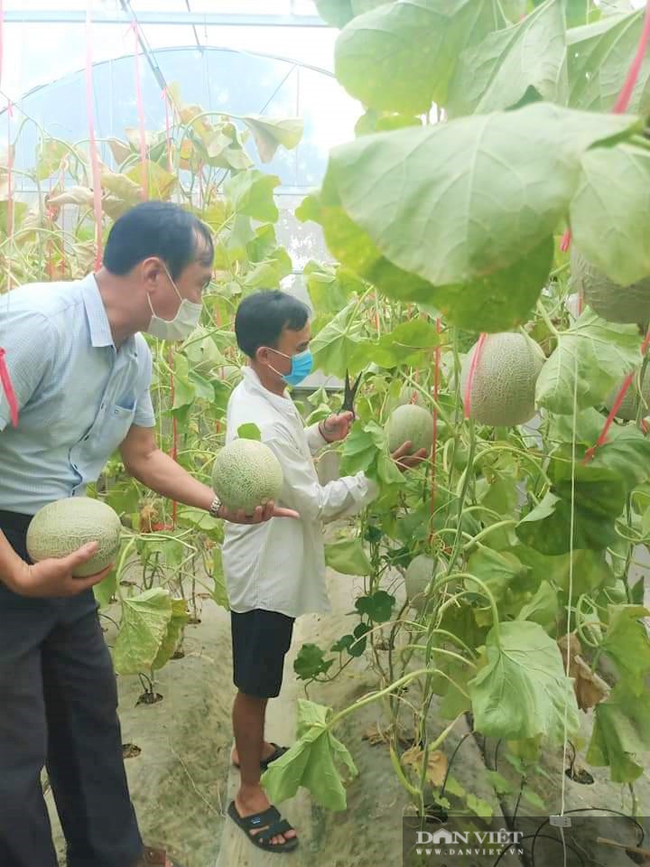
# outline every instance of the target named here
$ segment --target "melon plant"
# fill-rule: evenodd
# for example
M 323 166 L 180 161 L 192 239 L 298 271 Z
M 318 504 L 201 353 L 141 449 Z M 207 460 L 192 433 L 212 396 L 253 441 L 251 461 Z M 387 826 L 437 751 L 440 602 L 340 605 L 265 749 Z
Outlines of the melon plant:
M 215 492 L 226 507 L 237 510 L 243 509 L 248 514 L 252 514 L 257 506 L 264 504 L 270 500 L 275 500 L 280 496 L 284 482 L 282 468 L 278 460 L 268 446 L 256 440 L 238 438 L 220 450 L 215 457 L 212 473 L 212 485 Z
M 637 376 L 635 378 L 625 394 L 622 402 L 616 414 L 616 417 L 624 420 L 636 420 L 640 397 Z M 646 415 L 650 412 L 650 375 L 647 370 L 644 375 L 641 391 L 643 407 L 642 413 L 642 417 Z M 608 410 L 611 410 L 621 389 L 623 382 L 621 381 L 617 385 L 610 393 L 605 400 L 605 405 Z
M 647 323 L 650 319 L 650 276 L 627 286 L 622 286 L 609 279 L 604 273 L 594 266 L 573 246 L 571 256 L 572 279 L 576 288 L 581 291 L 585 302 L 601 317 L 607 321 L 619 323 Z
M 73 571 L 73 577 L 84 577 L 96 574 L 114 562 L 120 548 L 121 534 L 121 522 L 116 512 L 104 502 L 86 497 L 73 497 L 52 502 L 40 509 L 32 519 L 27 532 L 27 550 L 34 563 L 49 558 L 62 558 L 72 553 L 87 543 L 95 541 L 100 545 L 97 553 Z
M 543 351 L 533 340 L 521 333 L 505 332 L 493 334 L 488 334 L 483 343 L 478 361 L 475 367 L 470 396 L 470 417 L 481 424 L 497 426 L 512 426 L 522 424 L 530 420 L 535 415 L 535 385 L 545 360 Z M 461 396 L 464 400 L 472 360 L 478 345 L 478 341 L 464 359 L 461 375 Z
M 431 413 L 419 406 L 409 403 L 398 407 L 391 413 L 387 426 L 388 448 L 392 452 L 399 448 L 404 442 L 408 441 L 412 442 L 411 454 L 421 449 L 431 450 L 433 442 L 433 421 Z
M 409 565 L 405 573 L 405 587 L 407 598 L 412 607 L 419 611 L 423 610 L 425 602 L 425 593 L 439 565 L 431 557 L 422 554 L 416 556 Z
M 420 391 L 408 385 L 404 385 L 401 389 L 399 394 L 391 403 L 391 410 L 393 410 L 400 406 L 411 404 L 426 408 L 425 400 Z

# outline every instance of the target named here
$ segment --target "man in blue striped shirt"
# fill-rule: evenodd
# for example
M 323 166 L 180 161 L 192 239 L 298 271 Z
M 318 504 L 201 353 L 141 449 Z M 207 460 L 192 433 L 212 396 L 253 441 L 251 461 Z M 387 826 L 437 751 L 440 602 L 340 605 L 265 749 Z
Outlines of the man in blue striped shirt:
M 106 245 L 103 268 L 79 282 L 28 285 L 0 297 L 0 338 L 20 409 L 18 427 L 10 426 L 7 401 L 0 402 L 0 787 L 0 866 L 5 867 L 55 867 L 57 862 L 39 777 L 46 764 L 66 840 L 68 867 L 140 867 L 154 864 L 175 867 L 163 849 L 144 847 L 129 795 L 123 763 L 115 675 L 100 626 L 92 587 L 110 571 L 83 579 L 72 578 L 72 569 L 95 553 L 95 542 L 64 559 L 30 564 L 24 542 L 31 517 L 44 505 L 60 498 L 83 495 L 88 483 L 96 481 L 107 459 L 118 447 L 127 472 L 157 493 L 231 521 L 254 524 L 272 517 L 295 517 L 295 513 L 271 504 L 258 508 L 252 518 L 225 510 L 209 487 L 195 479 L 156 446 L 151 393 L 152 358 L 141 330 L 165 340 L 184 340 L 199 322 L 202 292 L 212 278 L 213 248 L 209 229 L 192 215 L 172 203 L 152 202 L 137 206 L 115 223 Z

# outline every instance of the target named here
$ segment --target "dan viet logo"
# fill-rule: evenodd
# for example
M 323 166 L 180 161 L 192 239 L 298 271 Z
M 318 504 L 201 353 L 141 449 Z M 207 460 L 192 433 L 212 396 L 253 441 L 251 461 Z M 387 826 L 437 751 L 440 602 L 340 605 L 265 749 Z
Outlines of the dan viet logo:
M 421 855 L 470 855 L 474 856 L 487 855 L 499 855 L 505 850 L 509 850 L 511 854 L 523 855 L 524 850 L 519 845 L 523 836 L 523 832 L 510 832 L 505 830 L 493 831 L 481 831 L 451 832 L 443 829 L 436 832 L 416 831 L 416 854 Z

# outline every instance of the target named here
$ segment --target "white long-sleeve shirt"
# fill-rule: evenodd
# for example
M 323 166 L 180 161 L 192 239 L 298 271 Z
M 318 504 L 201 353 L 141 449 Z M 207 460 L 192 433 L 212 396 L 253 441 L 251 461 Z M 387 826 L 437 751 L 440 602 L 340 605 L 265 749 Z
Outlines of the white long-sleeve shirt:
M 283 492 L 275 504 L 299 511 L 300 519 L 278 518 L 256 525 L 225 524 L 225 536 L 222 552 L 224 570 L 231 609 L 238 613 L 258 608 L 280 612 L 292 617 L 311 612 L 327 612 L 332 610 L 326 590 L 323 531 L 323 523 L 358 513 L 378 495 L 378 486 L 362 472 L 321 485 L 318 480 L 312 456 L 326 444 L 315 425 L 306 429 L 292 400 L 287 396 L 276 395 L 265 388 L 252 368 L 246 367 L 242 370 L 244 379 L 234 390 L 228 403 L 226 444 L 236 438 L 238 429 L 242 424 L 253 423 L 260 429 L 262 441 L 272 450 L 281 464 L 284 476 Z

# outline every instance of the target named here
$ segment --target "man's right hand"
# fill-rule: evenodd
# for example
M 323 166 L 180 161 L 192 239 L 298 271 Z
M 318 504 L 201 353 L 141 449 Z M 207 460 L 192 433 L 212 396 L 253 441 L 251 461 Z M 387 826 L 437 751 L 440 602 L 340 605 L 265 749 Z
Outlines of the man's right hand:
M 21 562 L 7 585 L 15 594 L 30 597 L 55 597 L 74 596 L 99 583 L 113 569 L 113 563 L 97 574 L 83 578 L 72 577 L 72 571 L 90 559 L 96 553 L 98 546 L 96 541 L 83 546 L 75 552 L 63 558 L 47 559 L 33 565 Z

